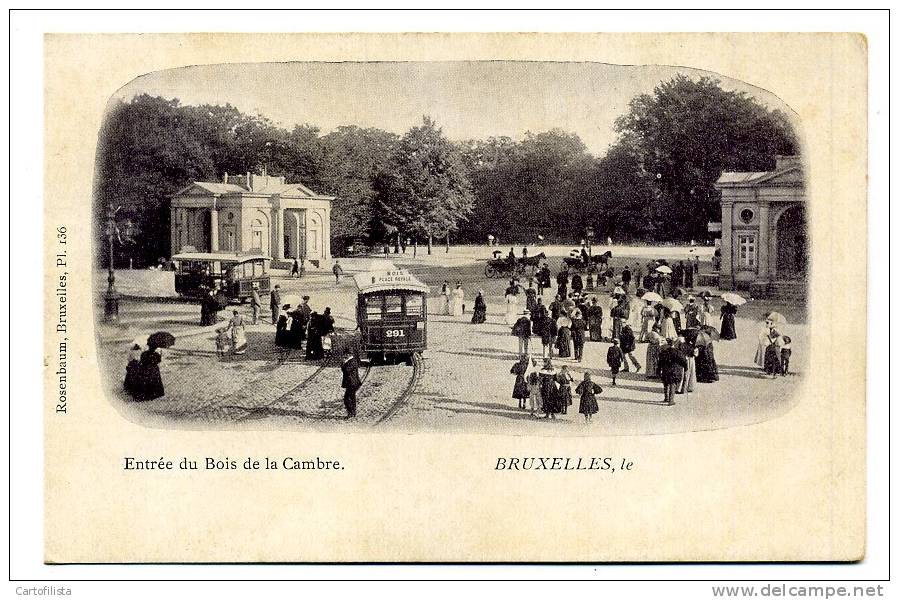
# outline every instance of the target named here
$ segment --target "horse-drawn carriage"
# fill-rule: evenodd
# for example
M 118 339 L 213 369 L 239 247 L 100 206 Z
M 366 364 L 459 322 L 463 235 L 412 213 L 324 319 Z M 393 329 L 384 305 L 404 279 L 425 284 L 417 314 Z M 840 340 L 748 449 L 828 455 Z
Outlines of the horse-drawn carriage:
M 572 250 L 568 257 L 564 257 L 561 263 L 571 270 L 580 272 L 586 270 L 591 266 L 599 271 L 603 271 L 607 268 L 609 260 L 612 256 L 612 251 L 607 251 L 600 254 L 590 255 L 586 256 L 586 260 L 583 252 L 576 250 Z
M 523 276 L 533 276 L 537 270 L 542 261 L 546 259 L 546 255 L 542 252 L 534 256 L 529 256 L 518 258 L 503 258 L 499 256 L 502 253 L 495 251 L 493 259 L 488 260 L 485 270 L 485 275 L 489 278 L 494 278 L 509 277 L 513 275 Z

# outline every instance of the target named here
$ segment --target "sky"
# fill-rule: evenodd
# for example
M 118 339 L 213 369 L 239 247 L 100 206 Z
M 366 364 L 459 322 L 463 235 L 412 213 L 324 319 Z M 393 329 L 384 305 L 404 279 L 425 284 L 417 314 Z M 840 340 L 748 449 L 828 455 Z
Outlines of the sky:
M 399 134 L 420 123 L 423 115 L 432 117 L 451 140 L 505 136 L 520 140 L 527 131 L 538 132 L 557 127 L 578 134 L 593 155 L 601 156 L 616 139 L 614 120 L 627 111 L 629 101 L 638 94 L 651 93 L 655 86 L 680 72 L 695 78 L 705 74 L 721 79 L 722 87 L 746 91 L 771 108 L 789 109 L 770 92 L 716 74 L 685 68 L 661 66 L 627 66 L 577 62 L 456 61 L 450 62 L 308 62 L 227 64 L 192 66 L 149 73 L 133 80 L 118 91 L 113 97 L 127 100 L 140 93 L 179 99 L 182 104 L 230 104 L 247 113 L 260 114 L 289 129 L 298 124 L 312 124 L 326 133 L 342 125 L 376 127 Z

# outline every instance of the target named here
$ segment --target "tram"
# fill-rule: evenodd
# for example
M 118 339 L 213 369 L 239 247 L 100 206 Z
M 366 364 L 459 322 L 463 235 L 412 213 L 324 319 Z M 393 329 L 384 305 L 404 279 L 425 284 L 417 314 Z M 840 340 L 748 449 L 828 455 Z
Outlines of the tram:
M 357 274 L 354 279 L 358 289 L 357 306 L 357 323 L 361 334 L 360 347 L 362 356 L 375 360 L 411 360 L 414 355 L 427 349 L 427 295 L 430 288 L 407 271 L 398 269 L 388 262 L 368 272 Z
M 262 298 L 270 292 L 271 279 L 268 269 L 271 258 L 257 253 L 209 253 L 185 252 L 171 257 L 176 264 L 175 287 L 177 293 L 186 297 L 199 297 L 211 289 L 219 289 L 230 302 L 246 302 L 251 296 L 254 288 Z

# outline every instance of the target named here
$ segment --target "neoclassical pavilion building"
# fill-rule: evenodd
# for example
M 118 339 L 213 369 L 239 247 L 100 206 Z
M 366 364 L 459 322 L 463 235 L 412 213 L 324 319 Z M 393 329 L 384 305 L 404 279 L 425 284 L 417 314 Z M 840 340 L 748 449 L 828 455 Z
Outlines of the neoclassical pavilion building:
M 284 177 L 248 173 L 244 175 L 225 175 L 222 182 L 195 182 L 173 195 L 171 203 L 171 248 L 173 256 L 189 245 L 199 252 L 238 251 L 258 251 L 275 259 L 305 258 L 315 263 L 330 260 L 330 214 L 333 197 L 320 195 L 299 183 L 287 184 Z
M 757 297 L 776 295 L 785 296 L 804 296 L 806 288 L 807 258 L 807 227 L 805 207 L 805 187 L 801 162 L 799 156 L 777 156 L 775 170 L 766 172 L 724 172 L 714 185 L 721 193 L 721 264 L 718 287 L 729 290 L 742 289 Z

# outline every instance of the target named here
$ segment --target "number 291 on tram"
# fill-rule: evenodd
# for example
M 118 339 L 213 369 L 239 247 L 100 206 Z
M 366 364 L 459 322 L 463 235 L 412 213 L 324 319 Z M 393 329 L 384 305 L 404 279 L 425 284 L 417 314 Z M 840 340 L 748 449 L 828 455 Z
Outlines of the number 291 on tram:
M 361 350 L 363 355 L 372 358 L 398 358 L 405 357 L 410 358 L 413 354 L 423 352 L 427 347 L 427 297 L 429 287 L 404 270 L 393 269 L 359 274 L 355 278 L 358 287 L 357 310 L 357 321 L 361 335 Z

